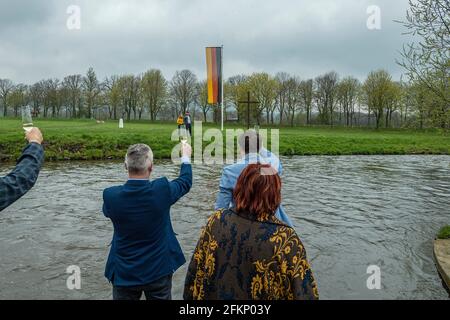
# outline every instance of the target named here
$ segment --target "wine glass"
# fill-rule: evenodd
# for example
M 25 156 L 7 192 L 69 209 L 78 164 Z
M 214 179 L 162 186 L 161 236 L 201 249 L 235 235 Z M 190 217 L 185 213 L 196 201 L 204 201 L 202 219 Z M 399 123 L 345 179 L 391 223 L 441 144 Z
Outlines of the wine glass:
M 22 106 L 21 110 L 22 118 L 22 123 L 23 129 L 27 132 L 31 131 L 33 127 L 33 123 L 31 111 L 31 107 L 27 105 L 26 106 Z

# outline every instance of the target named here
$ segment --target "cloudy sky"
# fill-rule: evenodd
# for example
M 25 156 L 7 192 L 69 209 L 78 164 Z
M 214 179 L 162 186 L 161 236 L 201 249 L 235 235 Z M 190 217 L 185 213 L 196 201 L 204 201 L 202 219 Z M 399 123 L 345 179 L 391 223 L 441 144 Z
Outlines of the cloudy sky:
M 224 45 L 224 69 L 225 77 L 237 74 L 264 71 L 274 74 L 279 71 L 289 72 L 304 78 L 313 77 L 333 69 L 342 75 L 354 75 L 362 80 L 370 70 L 383 68 L 392 73 L 395 79 L 399 79 L 402 70 L 395 62 L 403 43 L 409 41 L 402 26 L 392 20 L 404 18 L 408 5 L 408 0 L 148 0 L 104 0 L 100 1 L 64 0 L 0 0 L 0 78 L 9 78 L 15 82 L 30 83 L 45 78 L 55 77 L 62 78 L 67 74 L 84 73 L 92 65 L 100 79 L 113 74 L 140 73 L 150 68 L 160 68 L 167 78 L 171 78 L 176 70 L 191 69 L 200 79 L 205 78 L 205 46 Z M 366 9 L 371 5 L 378 5 L 381 15 L 381 30 L 369 30 L 366 23 L 369 17 Z M 66 10 L 72 4 L 80 7 L 80 29 L 68 30 L 67 25 L 69 15 Z

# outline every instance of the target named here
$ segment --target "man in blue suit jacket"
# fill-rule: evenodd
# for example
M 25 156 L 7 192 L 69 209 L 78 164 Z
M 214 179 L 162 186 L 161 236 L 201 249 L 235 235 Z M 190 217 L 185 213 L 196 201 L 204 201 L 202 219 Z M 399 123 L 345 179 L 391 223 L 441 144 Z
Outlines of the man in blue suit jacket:
M 0 212 L 21 197 L 33 187 L 39 174 L 44 158 L 44 151 L 41 145 L 43 138 L 39 129 L 35 127 L 25 134 L 29 143 L 22 153 L 14 170 L 5 177 L 0 178 Z
M 153 156 L 150 147 L 144 144 L 131 145 L 127 152 L 125 163 L 129 176 L 128 182 L 121 186 L 117 186 L 105 189 L 103 193 L 103 214 L 112 220 L 114 232 L 109 255 L 104 274 L 113 285 L 113 300 L 139 300 L 143 291 L 147 299 L 171 299 L 172 274 L 186 262 L 183 253 L 173 230 L 170 218 L 170 207 L 189 191 L 192 185 L 192 171 L 190 163 L 191 147 L 183 142 L 181 149 L 182 157 L 181 173 L 177 179 L 170 181 L 165 177 L 149 181 L 153 163 Z

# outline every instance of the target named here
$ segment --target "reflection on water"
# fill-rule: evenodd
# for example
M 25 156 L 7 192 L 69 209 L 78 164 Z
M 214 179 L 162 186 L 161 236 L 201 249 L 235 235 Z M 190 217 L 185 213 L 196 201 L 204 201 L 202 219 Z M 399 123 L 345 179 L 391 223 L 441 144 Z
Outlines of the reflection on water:
M 318 284 L 321 298 L 348 299 L 397 299 L 436 299 L 448 297 L 437 274 L 432 258 L 432 240 L 439 227 L 450 222 L 450 156 L 351 156 L 329 157 L 283 157 L 283 203 L 306 247 Z M 111 289 L 103 273 L 112 233 L 112 225 L 101 213 L 102 190 L 109 186 L 122 183 L 126 178 L 122 164 L 115 162 L 94 163 L 90 162 L 46 164 L 34 189 L 23 198 L 0 214 L 0 299 L 111 299 Z M 214 166 L 194 166 L 194 185 L 190 193 L 172 208 L 173 224 L 188 261 L 198 239 L 200 229 L 212 211 L 221 168 Z M 68 290 L 66 286 L 66 268 L 70 265 L 79 265 L 82 273 L 82 290 Z M 370 290 L 366 288 L 367 267 L 374 264 L 381 268 L 382 290 Z M 168 162 L 159 162 L 155 167 L 154 176 L 177 177 L 178 167 Z M 181 298 L 186 268 L 185 264 L 174 276 L 173 290 L 174 298 Z M 0 175 L 5 174 L 12 166 L 1 165 Z

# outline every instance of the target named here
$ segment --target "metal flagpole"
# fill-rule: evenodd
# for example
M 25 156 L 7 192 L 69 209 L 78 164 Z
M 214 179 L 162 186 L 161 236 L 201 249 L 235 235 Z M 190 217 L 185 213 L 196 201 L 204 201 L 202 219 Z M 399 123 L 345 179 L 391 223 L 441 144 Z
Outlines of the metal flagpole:
M 221 49 L 221 129 L 223 132 L 224 128 L 224 83 L 223 64 L 223 50 L 224 46 L 222 44 Z

